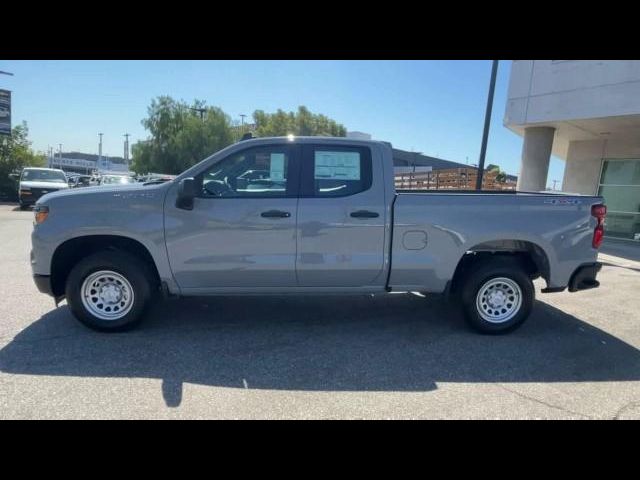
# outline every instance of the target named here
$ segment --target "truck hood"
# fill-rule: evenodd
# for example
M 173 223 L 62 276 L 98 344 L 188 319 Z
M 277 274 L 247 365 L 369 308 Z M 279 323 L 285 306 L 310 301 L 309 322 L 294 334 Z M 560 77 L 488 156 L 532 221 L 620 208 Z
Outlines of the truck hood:
M 109 186 L 99 186 L 85 187 L 61 190 L 46 194 L 38 200 L 37 204 L 45 204 L 58 198 L 69 197 L 79 197 L 74 201 L 83 202 L 82 197 L 97 196 L 97 195 L 108 196 L 129 196 L 132 198 L 138 195 L 144 195 L 152 193 L 157 193 L 158 189 L 167 188 L 171 182 L 167 182 L 162 184 L 144 186 L 141 184 L 129 184 Z
M 46 189 L 55 190 L 68 189 L 68 185 L 65 183 L 46 182 L 40 181 L 19 181 L 19 188 L 42 188 Z

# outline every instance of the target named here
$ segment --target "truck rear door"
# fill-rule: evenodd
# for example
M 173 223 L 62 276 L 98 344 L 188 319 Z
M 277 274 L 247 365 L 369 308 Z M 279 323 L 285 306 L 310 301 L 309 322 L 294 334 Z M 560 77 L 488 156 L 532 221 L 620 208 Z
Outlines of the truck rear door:
M 304 287 L 359 287 L 384 285 L 385 207 L 381 159 L 376 157 L 374 162 L 371 149 L 367 147 L 324 144 L 304 144 L 302 150 L 300 193 L 298 206 L 296 270 L 298 285 Z

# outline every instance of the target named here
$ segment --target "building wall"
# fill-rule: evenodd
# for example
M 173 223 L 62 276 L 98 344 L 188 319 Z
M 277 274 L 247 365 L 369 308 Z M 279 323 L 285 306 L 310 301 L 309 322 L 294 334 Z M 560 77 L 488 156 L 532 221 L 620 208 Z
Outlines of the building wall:
M 633 60 L 513 60 L 504 123 L 508 125 L 520 125 L 556 121 L 636 114 L 640 114 L 640 61 Z
M 597 194 L 601 168 L 603 159 L 640 159 L 640 138 L 631 140 L 608 140 L 574 141 L 570 142 L 567 156 L 562 191 L 570 193 L 578 193 L 592 195 Z

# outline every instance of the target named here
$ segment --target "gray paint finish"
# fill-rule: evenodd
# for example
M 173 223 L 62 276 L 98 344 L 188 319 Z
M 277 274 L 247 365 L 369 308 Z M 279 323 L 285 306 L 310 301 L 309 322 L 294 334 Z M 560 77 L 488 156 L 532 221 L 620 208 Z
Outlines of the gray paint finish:
M 453 275 L 459 261 L 466 252 L 483 243 L 505 240 L 518 240 L 530 242 L 542 249 L 547 257 L 550 267 L 550 287 L 566 286 L 573 271 L 581 264 L 596 261 L 597 250 L 592 248 L 591 243 L 596 221 L 590 214 L 591 205 L 603 202 L 597 197 L 569 197 L 581 203 L 565 205 L 547 203 L 557 197 L 549 195 L 525 194 L 441 194 L 399 194 L 395 204 L 393 249 L 392 253 L 393 267 L 391 273 L 390 284 L 397 289 L 422 289 L 432 292 L 442 292 Z M 425 231 L 427 245 L 423 250 L 408 249 L 403 246 L 403 236 L 408 232 Z
M 296 221 L 297 199 L 293 198 L 260 199 L 248 198 L 196 198 L 193 210 L 183 210 L 175 207 L 175 195 L 172 191 L 168 196 L 165 208 L 165 226 L 167 249 L 170 264 L 178 284 L 183 288 L 250 287 L 289 287 L 297 285 L 295 271 L 296 247 Z M 291 218 L 264 218 L 259 214 L 269 210 L 279 210 L 291 212 Z
M 356 293 L 398 290 L 443 291 L 464 254 L 479 244 L 505 240 L 527 241 L 539 247 L 547 257 L 550 268 L 549 287 L 566 286 L 573 271 L 582 264 L 596 261 L 597 251 L 590 246 L 596 220 L 589 214 L 591 205 L 603 202 L 600 197 L 541 194 L 395 193 L 392 150 L 389 145 L 380 142 L 338 138 L 298 137 L 293 143 L 368 147 L 372 152 L 373 172 L 371 188 L 355 195 L 337 198 L 196 198 L 193 210 L 183 210 L 175 206 L 179 180 L 197 175 L 228 156 L 247 148 L 264 145 L 280 145 L 289 141 L 281 138 L 257 139 L 237 143 L 217 153 L 180 175 L 175 181 L 160 185 L 86 188 L 45 195 L 38 203 L 50 207 L 50 218 L 33 230 L 33 274 L 51 275 L 51 260 L 55 250 L 67 240 L 80 236 L 109 234 L 131 238 L 141 243 L 150 253 L 161 277 L 171 292 L 186 295 L 264 293 Z M 262 218 L 259 213 L 272 209 L 292 212 L 289 218 Z M 350 212 L 366 209 L 380 214 L 377 218 L 352 218 Z

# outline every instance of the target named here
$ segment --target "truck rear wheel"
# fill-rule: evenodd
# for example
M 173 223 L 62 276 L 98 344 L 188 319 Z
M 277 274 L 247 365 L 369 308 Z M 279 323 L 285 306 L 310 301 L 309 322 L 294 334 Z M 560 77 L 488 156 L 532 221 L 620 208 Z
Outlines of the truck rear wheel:
M 474 328 L 482 333 L 491 334 L 497 334 L 506 333 L 519 327 L 527 319 L 531 312 L 535 297 L 534 286 L 524 267 L 516 259 L 496 257 L 482 261 L 470 271 L 462 287 L 462 300 L 466 320 Z
M 92 329 L 107 332 L 120 331 L 132 328 L 140 321 L 151 295 L 151 284 L 147 266 L 136 257 L 125 252 L 113 251 L 105 251 L 88 256 L 76 264 L 69 274 L 66 285 L 66 295 L 67 301 L 75 317 L 81 322 Z

